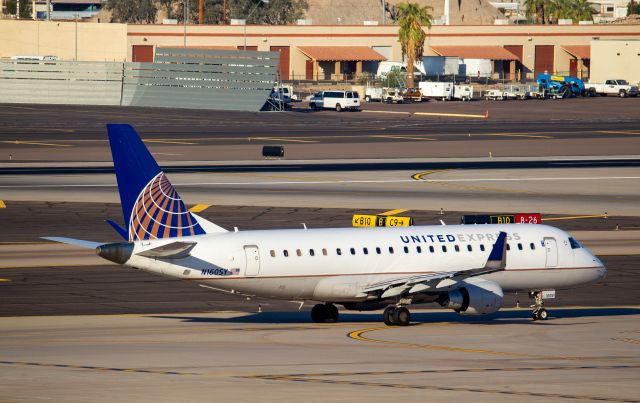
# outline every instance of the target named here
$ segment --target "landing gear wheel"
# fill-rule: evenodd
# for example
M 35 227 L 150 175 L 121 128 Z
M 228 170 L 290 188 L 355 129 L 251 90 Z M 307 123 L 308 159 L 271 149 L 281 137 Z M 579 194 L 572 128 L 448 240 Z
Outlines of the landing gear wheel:
M 327 304 L 326 303 L 325 308 L 326 315 L 324 323 L 334 323 L 338 321 L 339 314 L 338 310 L 336 306 L 332 304 Z
M 536 315 L 538 319 L 543 320 L 547 320 L 548 318 L 548 313 L 546 309 L 542 308 L 539 310 L 538 310 Z
M 384 309 L 383 316 L 385 325 L 390 326 L 394 326 L 395 324 L 393 320 L 393 313 L 395 309 L 395 307 L 391 306 L 389 306 Z
M 410 313 L 408 309 L 404 307 L 399 307 L 394 310 L 393 315 L 393 321 L 395 325 L 400 326 L 408 326 L 410 323 Z
M 544 307 L 544 302 L 542 298 L 542 291 L 536 291 L 531 293 L 534 295 L 535 300 L 535 304 L 531 306 L 533 308 L 532 313 L 532 318 L 535 322 L 535 320 L 548 320 L 548 311 Z
M 319 323 L 333 323 L 337 322 L 339 315 L 338 309 L 332 304 L 316 304 L 311 311 L 311 318 L 314 322 Z
M 327 315 L 327 310 L 324 304 L 315 304 L 311 311 L 311 318 L 314 322 L 319 323 L 323 323 L 325 322 L 325 318 Z

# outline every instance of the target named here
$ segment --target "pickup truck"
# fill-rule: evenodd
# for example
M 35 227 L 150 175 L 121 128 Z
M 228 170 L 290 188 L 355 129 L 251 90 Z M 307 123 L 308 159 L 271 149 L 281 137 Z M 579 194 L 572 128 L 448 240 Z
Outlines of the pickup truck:
M 585 84 L 585 89 L 591 96 L 600 95 L 616 95 L 623 98 L 629 96 L 636 97 L 638 94 L 638 87 L 630 85 L 626 80 L 618 79 L 609 79 L 611 80 L 606 80 L 604 84 L 590 83 Z

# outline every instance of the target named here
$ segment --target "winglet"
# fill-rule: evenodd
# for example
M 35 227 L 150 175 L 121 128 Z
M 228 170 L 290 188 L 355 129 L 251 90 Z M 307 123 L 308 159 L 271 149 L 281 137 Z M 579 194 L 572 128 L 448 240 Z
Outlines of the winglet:
M 496 241 L 494 244 L 488 259 L 486 263 L 485 268 L 497 270 L 503 270 L 506 265 L 506 232 L 500 232 Z

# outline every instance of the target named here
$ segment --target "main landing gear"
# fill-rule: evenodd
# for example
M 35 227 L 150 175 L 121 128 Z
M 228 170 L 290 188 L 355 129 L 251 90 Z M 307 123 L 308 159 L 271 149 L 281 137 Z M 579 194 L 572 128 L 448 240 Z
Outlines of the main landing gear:
M 337 310 L 336 306 L 330 303 L 324 304 L 317 304 L 312 308 L 311 313 L 311 317 L 314 322 L 319 323 L 333 323 L 337 322 L 339 315 L 338 308 Z
M 411 317 L 410 312 L 406 307 L 400 306 L 388 306 L 384 311 L 383 315 L 384 319 L 384 323 L 389 326 L 409 326 Z
M 532 311 L 532 320 L 548 320 L 548 312 L 544 307 L 544 303 L 542 297 L 542 291 L 536 291 L 532 293 L 535 299 L 535 304 L 531 305 Z

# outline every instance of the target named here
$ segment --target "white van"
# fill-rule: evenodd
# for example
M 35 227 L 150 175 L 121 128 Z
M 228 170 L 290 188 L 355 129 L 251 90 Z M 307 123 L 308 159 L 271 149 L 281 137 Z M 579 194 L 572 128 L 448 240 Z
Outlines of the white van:
M 354 91 L 322 91 L 315 94 L 310 100 L 309 107 L 313 109 L 334 109 L 339 112 L 345 109 L 356 110 L 360 110 L 360 100 L 358 92 Z

